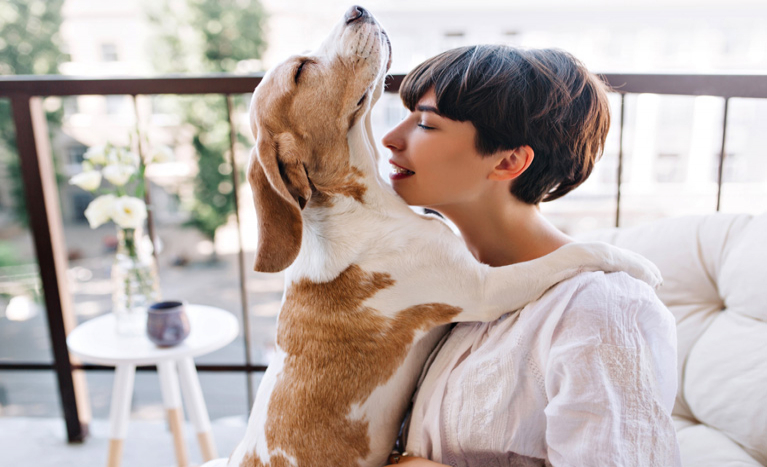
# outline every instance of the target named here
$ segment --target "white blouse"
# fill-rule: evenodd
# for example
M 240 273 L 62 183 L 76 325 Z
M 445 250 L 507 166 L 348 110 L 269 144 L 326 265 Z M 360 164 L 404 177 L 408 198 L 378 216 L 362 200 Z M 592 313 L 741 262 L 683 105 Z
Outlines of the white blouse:
M 623 273 L 585 272 L 550 289 L 544 296 L 520 310 L 491 323 L 463 323 L 455 326 L 434 359 L 415 397 L 406 445 L 408 453 L 457 467 L 524 466 L 649 466 L 672 467 L 681 465 L 676 435 L 670 416 L 677 389 L 676 364 L 676 335 L 674 318 L 657 297 L 650 286 Z

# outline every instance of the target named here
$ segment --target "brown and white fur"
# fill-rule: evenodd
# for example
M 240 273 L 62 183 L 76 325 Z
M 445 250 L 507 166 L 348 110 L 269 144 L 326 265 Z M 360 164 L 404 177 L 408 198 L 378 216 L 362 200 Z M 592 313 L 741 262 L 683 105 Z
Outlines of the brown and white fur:
M 390 44 L 382 28 L 368 12 L 354 6 L 315 53 L 293 57 L 269 71 L 253 94 L 250 113 L 256 144 L 251 156 L 249 175 L 259 219 L 259 236 L 255 270 L 269 272 L 287 270 L 285 292 L 278 322 L 275 354 L 260 384 L 245 435 L 225 466 L 381 466 L 386 462 L 424 361 L 451 321 L 491 321 L 539 297 L 554 284 L 585 270 L 618 270 L 631 254 L 604 244 L 570 244 L 538 260 L 497 269 L 479 263 L 441 220 L 415 214 L 377 173 L 378 154 L 371 129 L 370 109 L 382 93 L 391 57 Z M 635 268 L 626 272 L 656 284 L 659 278 L 643 258 L 632 256 Z

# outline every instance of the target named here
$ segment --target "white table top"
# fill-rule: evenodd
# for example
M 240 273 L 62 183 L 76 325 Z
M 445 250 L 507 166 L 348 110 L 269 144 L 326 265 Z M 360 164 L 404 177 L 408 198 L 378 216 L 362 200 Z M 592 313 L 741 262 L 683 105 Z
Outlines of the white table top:
M 186 309 L 190 322 L 190 335 L 180 344 L 173 347 L 162 348 L 157 346 L 144 334 L 133 337 L 126 337 L 117 334 L 115 328 L 115 315 L 111 313 L 86 321 L 75 328 L 68 336 L 67 342 L 70 352 L 84 362 L 114 366 L 120 364 L 152 365 L 165 360 L 204 355 L 223 347 L 235 339 L 239 331 L 238 318 L 225 310 L 208 306 L 187 304 Z

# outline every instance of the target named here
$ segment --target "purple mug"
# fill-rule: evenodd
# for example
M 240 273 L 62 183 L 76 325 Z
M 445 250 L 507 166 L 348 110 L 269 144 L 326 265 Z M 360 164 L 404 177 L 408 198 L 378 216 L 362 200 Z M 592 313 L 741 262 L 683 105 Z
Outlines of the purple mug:
M 186 313 L 184 303 L 177 301 L 163 301 L 152 304 L 148 309 L 147 326 L 147 333 L 148 337 L 152 342 L 161 347 L 170 347 L 180 344 L 189 335 L 190 329 L 190 325 L 188 317 Z

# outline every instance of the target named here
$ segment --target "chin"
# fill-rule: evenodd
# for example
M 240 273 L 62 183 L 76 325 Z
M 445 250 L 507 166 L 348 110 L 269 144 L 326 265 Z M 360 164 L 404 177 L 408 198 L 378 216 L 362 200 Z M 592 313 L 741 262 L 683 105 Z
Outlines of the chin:
M 400 191 L 395 188 L 396 193 L 407 205 L 412 206 L 420 206 L 422 205 L 418 203 L 417 197 L 410 196 Z
M 433 210 L 437 210 L 433 207 L 442 204 L 436 201 L 434 196 L 424 195 L 424 193 L 413 193 L 412 190 L 406 190 L 406 188 L 393 182 L 392 187 L 397 195 L 408 205 L 412 207 L 421 207 Z

